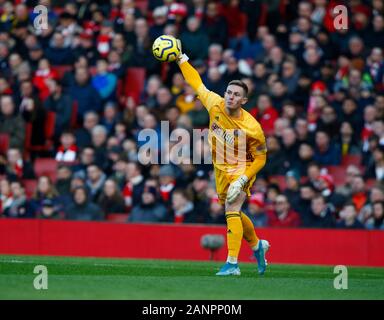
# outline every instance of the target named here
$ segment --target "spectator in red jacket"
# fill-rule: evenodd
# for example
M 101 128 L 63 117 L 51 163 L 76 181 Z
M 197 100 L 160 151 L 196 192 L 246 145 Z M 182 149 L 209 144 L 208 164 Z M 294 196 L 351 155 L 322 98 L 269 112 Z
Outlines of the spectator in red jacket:
M 265 94 L 261 94 L 258 99 L 257 107 L 253 108 L 250 112 L 260 123 L 266 135 L 271 135 L 274 131 L 274 124 L 276 120 L 279 116 L 275 108 L 272 106 L 270 97 Z
M 32 80 L 33 85 L 38 89 L 39 93 L 39 97 L 41 101 L 45 101 L 49 96 L 50 95 L 50 91 L 48 83 L 48 80 L 53 79 L 58 79 L 58 75 L 56 71 L 55 70 L 51 68 L 49 61 L 46 59 L 41 59 L 38 64 L 38 68 L 36 71 Z
M 268 225 L 272 227 L 297 227 L 301 225 L 300 216 L 291 208 L 287 198 L 285 195 L 280 194 L 276 197 L 275 206 L 275 210 L 268 212 Z

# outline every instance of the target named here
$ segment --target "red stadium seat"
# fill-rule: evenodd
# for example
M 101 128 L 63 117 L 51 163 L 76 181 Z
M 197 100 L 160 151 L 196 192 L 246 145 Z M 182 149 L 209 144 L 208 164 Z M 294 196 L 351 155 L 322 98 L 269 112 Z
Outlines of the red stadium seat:
M 127 97 L 132 97 L 136 103 L 137 105 L 140 101 L 140 96 L 144 88 L 146 73 L 146 72 L 145 68 L 128 68 L 126 73 L 125 80 L 124 91 L 124 95 Z
M 143 16 L 146 16 L 148 8 L 148 0 L 137 0 L 135 3 L 135 7 L 140 10 Z
M 52 66 L 52 68 L 58 75 L 59 79 L 62 79 L 65 73 L 69 71 L 72 71 L 73 67 L 72 65 L 58 65 L 56 66 Z
M 58 164 L 57 161 L 53 158 L 37 158 L 35 161 L 34 165 L 34 169 L 37 176 L 39 177 L 43 175 L 49 176 L 50 177 L 52 181 L 56 181 L 57 169 Z
M 378 183 L 379 182 L 375 179 L 374 178 L 369 178 L 371 179 L 367 179 L 365 182 L 366 189 L 368 190 L 377 185 Z
M 361 167 L 362 158 L 361 155 L 357 154 L 359 155 L 344 155 L 342 159 L 342 166 L 346 167 L 350 165 L 355 165 L 359 167 Z
M 70 127 L 73 129 L 77 128 L 77 121 L 78 107 L 78 103 L 77 101 L 73 101 L 72 105 L 72 109 L 70 121 Z
M 9 147 L 9 135 L 5 133 L 1 133 L 0 136 L 0 152 L 1 154 L 5 154 L 7 151 Z
M 130 214 L 124 213 L 111 213 L 107 215 L 107 221 L 119 223 L 123 223 L 127 222 L 128 216 Z
M 335 186 L 339 186 L 344 184 L 345 182 L 345 174 L 346 176 L 345 169 L 346 171 L 345 167 L 341 166 L 326 166 L 328 172 L 333 178 Z

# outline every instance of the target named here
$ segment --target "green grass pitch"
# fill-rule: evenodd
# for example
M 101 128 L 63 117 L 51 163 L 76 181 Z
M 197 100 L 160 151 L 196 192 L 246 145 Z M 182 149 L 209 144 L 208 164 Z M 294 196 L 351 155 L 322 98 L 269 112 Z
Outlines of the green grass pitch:
M 201 299 L 207 300 L 248 299 L 254 300 L 259 299 L 384 299 L 384 268 L 366 268 L 348 267 L 348 290 L 335 290 L 333 283 L 336 276 L 333 272 L 333 267 L 327 266 L 281 265 L 271 264 L 264 276 L 259 276 L 256 271 L 256 264 L 240 263 L 242 276 L 218 277 L 214 275 L 220 267 L 221 262 L 205 262 L 154 260 L 112 259 L 26 256 L 0 255 L 0 299 L 162 299 L 174 299 L 178 300 Z M 48 271 L 48 290 L 36 290 L 33 286 L 34 278 L 38 275 L 33 272 L 35 265 L 45 265 Z

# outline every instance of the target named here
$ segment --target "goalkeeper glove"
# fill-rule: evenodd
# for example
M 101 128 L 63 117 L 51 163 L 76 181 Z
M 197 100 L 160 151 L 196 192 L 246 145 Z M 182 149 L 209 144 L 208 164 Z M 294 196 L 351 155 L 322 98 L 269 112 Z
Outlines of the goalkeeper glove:
M 182 53 L 182 47 L 181 42 L 178 38 L 177 41 L 177 42 L 180 49 L 180 53 L 176 59 L 176 61 L 178 64 L 179 66 L 182 62 L 183 63 L 189 60 L 189 57 L 185 54 Z
M 231 183 L 228 189 L 227 195 L 227 199 L 228 203 L 233 203 L 239 195 L 241 192 L 243 188 L 248 181 L 248 177 L 245 175 L 243 175 L 238 178 L 238 179 Z

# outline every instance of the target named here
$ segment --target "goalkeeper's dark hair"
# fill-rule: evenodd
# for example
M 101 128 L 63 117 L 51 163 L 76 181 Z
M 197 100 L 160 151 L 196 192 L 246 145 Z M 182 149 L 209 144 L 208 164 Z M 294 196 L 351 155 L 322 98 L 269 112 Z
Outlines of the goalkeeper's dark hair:
M 248 87 L 243 81 L 239 80 L 233 80 L 228 83 L 228 87 L 230 85 L 235 85 L 240 87 L 243 88 L 245 95 L 246 98 L 248 95 Z

